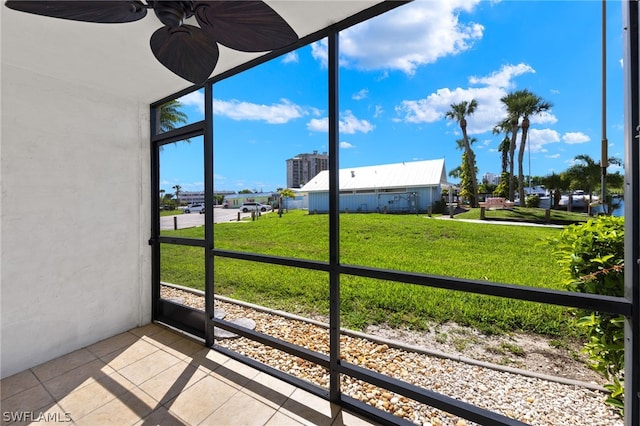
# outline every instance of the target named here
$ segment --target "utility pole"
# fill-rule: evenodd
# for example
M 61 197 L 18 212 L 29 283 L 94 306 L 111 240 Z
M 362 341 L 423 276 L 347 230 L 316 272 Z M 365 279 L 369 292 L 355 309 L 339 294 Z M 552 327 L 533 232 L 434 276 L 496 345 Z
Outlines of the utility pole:
M 606 177 L 608 162 L 608 145 L 606 127 L 606 55 L 606 0 L 602 0 L 602 57 L 601 61 L 602 73 L 602 112 L 602 122 L 601 157 L 601 191 L 600 202 L 604 213 L 611 213 L 604 211 L 606 204 Z

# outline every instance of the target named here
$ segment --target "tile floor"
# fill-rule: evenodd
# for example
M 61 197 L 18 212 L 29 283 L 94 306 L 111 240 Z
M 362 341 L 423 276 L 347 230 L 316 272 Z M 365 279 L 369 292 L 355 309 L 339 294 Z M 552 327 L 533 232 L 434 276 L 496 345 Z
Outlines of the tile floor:
M 25 424 L 128 425 L 227 425 L 231 426 L 258 425 L 369 425 L 374 424 L 322 399 L 207 348 L 201 344 L 162 326 L 150 324 L 115 336 L 4 379 L 0 383 L 2 424 Z

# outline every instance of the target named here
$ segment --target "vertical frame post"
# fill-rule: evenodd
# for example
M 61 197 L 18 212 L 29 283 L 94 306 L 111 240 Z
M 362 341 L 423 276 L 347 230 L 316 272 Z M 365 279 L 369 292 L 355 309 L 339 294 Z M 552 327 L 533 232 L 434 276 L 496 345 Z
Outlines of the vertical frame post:
M 212 108 L 213 94 L 213 83 L 207 83 L 204 88 L 204 108 L 205 112 L 204 117 L 204 180 L 205 202 L 205 222 L 204 226 L 205 238 L 205 248 L 204 252 L 205 260 L 205 340 L 207 346 L 212 346 L 214 342 L 214 327 L 211 321 L 214 315 L 214 257 L 212 252 L 214 245 L 214 229 L 213 225 L 214 217 L 213 205 L 214 203 L 214 176 L 213 163 L 214 159 L 213 136 L 213 112 Z
M 339 48 L 338 44 L 339 36 L 337 31 L 331 31 L 328 36 L 328 110 L 329 132 L 328 138 L 329 150 L 329 251 L 330 275 L 329 279 L 330 303 L 330 377 L 329 396 L 331 401 L 340 401 L 340 374 L 338 369 L 340 360 L 340 275 L 339 270 L 340 256 L 339 181 L 339 83 Z
M 160 202 L 159 198 L 160 174 L 159 144 L 153 141 L 153 136 L 158 133 L 159 125 L 160 106 L 150 107 L 150 118 L 151 136 L 150 145 L 151 177 L 151 236 L 149 242 L 151 249 L 151 279 L 152 287 L 151 291 L 152 303 L 152 321 L 158 320 L 159 315 L 160 285 L 160 244 L 158 240 L 160 233 Z
M 625 298 L 632 300 L 632 315 L 625 319 L 625 426 L 635 426 L 640 424 L 640 375 L 638 371 L 640 364 L 640 216 L 639 208 L 640 204 L 640 74 L 639 51 L 640 38 L 639 25 L 640 13 L 637 0 L 630 0 L 623 5 L 623 14 L 625 33 L 624 69 L 625 87 L 625 128 L 624 133 L 625 149 Z

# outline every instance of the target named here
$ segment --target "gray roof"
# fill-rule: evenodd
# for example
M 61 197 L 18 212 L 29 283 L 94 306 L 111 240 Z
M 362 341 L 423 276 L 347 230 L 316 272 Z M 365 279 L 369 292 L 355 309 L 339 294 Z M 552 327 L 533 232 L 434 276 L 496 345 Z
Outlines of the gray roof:
M 374 189 L 385 188 L 405 188 L 431 186 L 446 184 L 446 173 L 444 159 L 431 160 L 410 162 L 340 169 L 339 174 L 339 182 L 340 190 Z M 329 191 L 329 171 L 325 170 L 321 172 L 299 190 L 309 192 Z

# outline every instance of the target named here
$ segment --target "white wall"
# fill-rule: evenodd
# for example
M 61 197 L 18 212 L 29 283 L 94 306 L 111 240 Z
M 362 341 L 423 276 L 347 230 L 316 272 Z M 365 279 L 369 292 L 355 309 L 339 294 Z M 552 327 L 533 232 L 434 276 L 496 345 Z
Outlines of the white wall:
M 149 228 L 149 126 L 147 105 L 14 67 L 3 62 L 2 75 L 1 202 L 0 207 L 1 231 L 1 302 L 0 324 L 1 329 L 0 376 L 4 377 L 131 328 L 149 322 L 151 314 Z

